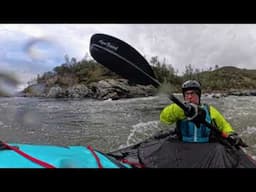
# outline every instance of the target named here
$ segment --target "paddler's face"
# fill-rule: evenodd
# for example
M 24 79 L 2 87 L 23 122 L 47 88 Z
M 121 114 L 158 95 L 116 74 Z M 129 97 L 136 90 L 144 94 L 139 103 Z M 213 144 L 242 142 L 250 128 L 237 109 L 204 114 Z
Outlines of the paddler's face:
M 184 96 L 184 100 L 187 102 L 191 103 L 196 104 L 198 105 L 200 101 L 199 95 L 195 92 L 197 91 L 191 90 L 187 90 L 186 92 L 185 90 Z

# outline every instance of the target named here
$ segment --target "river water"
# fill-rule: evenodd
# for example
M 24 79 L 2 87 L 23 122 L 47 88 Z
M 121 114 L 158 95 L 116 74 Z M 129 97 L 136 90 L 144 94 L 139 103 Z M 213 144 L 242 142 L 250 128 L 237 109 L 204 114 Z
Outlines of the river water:
M 44 98 L 4 97 L 0 98 L 0 140 L 11 143 L 47 144 L 56 145 L 90 145 L 96 149 L 106 152 L 112 151 L 141 141 L 151 136 L 159 130 L 174 128 L 174 125 L 170 126 L 162 125 L 159 121 L 159 115 L 162 109 L 172 102 L 165 96 L 157 96 L 153 97 L 137 98 L 117 100 L 108 100 L 102 101 L 90 99 L 54 99 Z M 243 97 L 231 96 L 219 98 L 203 97 L 202 102 L 214 105 L 223 114 L 233 127 L 249 145 L 247 152 L 256 157 L 256 97 Z

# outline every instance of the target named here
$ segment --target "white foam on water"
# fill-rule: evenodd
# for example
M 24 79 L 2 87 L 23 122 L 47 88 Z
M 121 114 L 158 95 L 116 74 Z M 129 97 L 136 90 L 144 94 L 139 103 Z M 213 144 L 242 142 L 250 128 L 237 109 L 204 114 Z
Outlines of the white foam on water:
M 240 134 L 243 135 L 247 135 L 256 134 L 256 127 L 252 126 L 247 126 L 249 127 L 245 127 L 247 128 L 243 130 Z
M 0 127 L 3 128 L 9 128 L 8 125 L 4 124 L 1 120 L 0 123 Z
M 109 100 L 109 99 L 102 101 L 104 102 L 108 101 L 108 102 L 123 103 L 130 103 L 138 101 L 144 101 L 157 99 L 160 97 L 158 96 L 148 96 L 146 97 L 131 98 L 125 99 L 113 100 Z
M 126 142 L 127 146 L 133 144 L 134 144 L 150 136 L 158 130 L 160 130 L 159 126 L 159 122 L 160 121 L 156 120 L 155 121 L 141 122 L 135 125 L 133 125 L 129 135 Z
M 7 129 L 11 128 L 10 127 L 1 121 L 0 122 L 0 128 Z
M 256 160 L 256 156 L 252 156 L 250 157 L 254 160 Z
M 109 102 L 114 101 L 110 98 L 107 99 L 102 101 L 105 102 Z

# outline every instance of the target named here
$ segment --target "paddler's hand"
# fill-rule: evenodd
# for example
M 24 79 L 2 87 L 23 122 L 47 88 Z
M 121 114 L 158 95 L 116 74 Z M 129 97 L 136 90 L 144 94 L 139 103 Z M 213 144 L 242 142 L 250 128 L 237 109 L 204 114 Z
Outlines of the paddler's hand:
M 187 118 L 189 120 L 193 122 L 194 122 L 198 129 L 202 123 L 205 122 L 206 115 L 206 111 L 201 107 L 197 105 L 189 103 L 185 103 L 185 106 L 186 104 L 188 110 L 186 111 L 184 111 Z
M 239 137 L 237 133 L 231 133 L 228 137 L 227 139 L 231 145 L 238 147 L 240 146 L 243 147 L 248 147 L 248 145 L 240 138 L 242 137 Z
M 196 116 L 197 110 L 197 106 L 195 104 L 187 103 L 185 101 L 184 105 L 186 106 L 186 110 L 184 110 L 184 112 L 186 116 L 188 119 L 192 119 Z

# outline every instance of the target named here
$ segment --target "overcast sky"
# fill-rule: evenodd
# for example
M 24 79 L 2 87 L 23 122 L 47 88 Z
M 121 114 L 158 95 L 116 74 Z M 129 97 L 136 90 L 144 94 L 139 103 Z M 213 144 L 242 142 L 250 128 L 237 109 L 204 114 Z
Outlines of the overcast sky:
M 207 69 L 216 65 L 220 66 L 235 66 L 241 68 L 256 69 L 256 24 L 0 24 L 0 72 L 12 72 L 21 82 L 19 88 L 26 86 L 28 81 L 36 78 L 37 74 L 42 74 L 64 63 L 64 55 L 67 54 L 71 57 L 75 57 L 79 62 L 86 54 L 89 54 L 89 45 L 90 37 L 96 33 L 103 33 L 111 35 L 125 41 L 136 49 L 149 60 L 152 56 L 158 56 L 161 62 L 165 58 L 167 64 L 171 64 L 181 75 L 184 71 L 186 65 L 191 64 L 194 68 L 203 69 Z

